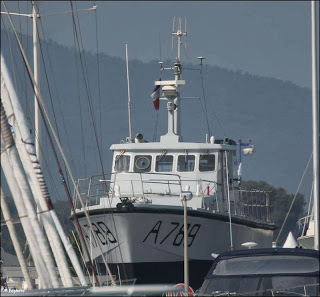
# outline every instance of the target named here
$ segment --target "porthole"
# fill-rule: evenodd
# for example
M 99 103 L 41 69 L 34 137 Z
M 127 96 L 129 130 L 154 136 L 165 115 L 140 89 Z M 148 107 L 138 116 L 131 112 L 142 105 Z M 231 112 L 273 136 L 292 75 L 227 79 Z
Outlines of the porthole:
M 142 157 L 138 157 L 135 162 L 135 167 L 139 170 L 145 170 L 150 166 L 150 162 L 151 163 L 149 158 L 145 156 L 140 156 Z

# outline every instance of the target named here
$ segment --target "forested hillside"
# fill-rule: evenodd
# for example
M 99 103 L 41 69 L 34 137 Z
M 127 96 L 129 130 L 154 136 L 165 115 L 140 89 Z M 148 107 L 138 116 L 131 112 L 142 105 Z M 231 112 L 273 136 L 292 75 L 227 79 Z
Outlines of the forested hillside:
M 275 221 L 280 228 L 293 197 L 295 192 L 312 150 L 311 139 L 311 91 L 288 82 L 225 69 L 204 64 L 202 71 L 203 85 L 196 58 L 193 63 L 183 64 L 183 77 L 186 81 L 186 86 L 181 88 L 181 97 L 200 97 L 200 99 L 185 99 L 181 102 L 182 118 L 182 134 L 185 141 L 204 141 L 208 132 L 205 115 L 207 113 L 210 133 L 217 138 L 229 137 L 235 140 L 251 140 L 255 146 L 255 154 L 243 157 L 243 179 L 253 181 L 245 185 L 274 191 L 275 211 Z M 64 47 L 54 42 L 41 40 L 42 59 L 41 78 L 41 89 L 53 122 L 57 129 L 61 142 L 76 178 L 88 177 L 102 172 L 96 142 L 101 146 L 104 170 L 109 172 L 112 154 L 109 150 L 110 145 L 125 139 L 128 135 L 126 69 L 124 60 L 103 54 L 98 57 L 90 52 L 82 52 L 81 56 L 72 48 Z M 166 133 L 167 121 L 165 103 L 160 101 L 160 112 L 154 110 L 150 95 L 154 87 L 154 80 L 159 79 L 160 74 L 158 61 L 147 63 L 135 60 L 129 62 L 131 89 L 133 134 L 142 133 L 147 141 L 151 141 Z M 10 44 L 6 32 L 1 32 L 2 52 L 11 70 L 15 69 L 13 77 L 21 103 L 28 117 L 31 131 L 33 126 L 33 93 L 14 39 L 10 34 Z M 42 150 L 43 154 L 43 164 L 52 198 L 55 202 L 56 209 L 68 231 L 72 226 L 68 218 L 70 211 L 55 161 L 45 131 L 43 130 Z M 279 240 L 284 240 L 288 230 L 295 228 L 295 222 L 303 212 L 304 199 L 298 194 L 296 205 Z M 309 170 L 300 190 L 308 198 L 311 186 L 311 170 Z M 8 251 L 13 250 L 8 241 L 7 227 L 2 227 L 2 247 Z M 31 38 L 22 35 L 22 40 L 31 61 Z M 172 66 L 170 61 L 164 61 L 164 67 Z M 92 128 L 94 120 L 96 131 Z M 21 235 L 22 243 L 25 238 Z
M 311 91 L 287 81 L 253 75 L 239 71 L 233 71 L 204 64 L 202 71 L 203 79 L 203 89 L 197 58 L 183 65 L 183 77 L 186 81 L 186 86 L 181 88 L 181 96 L 186 97 L 200 97 L 200 99 L 186 99 L 181 102 L 182 118 L 182 133 L 185 141 L 204 141 L 208 132 L 204 109 L 207 113 L 210 132 L 217 138 L 229 137 L 235 140 L 251 140 L 255 146 L 255 154 L 243 158 L 243 178 L 247 180 L 263 180 L 277 187 L 281 187 L 291 193 L 295 192 L 312 150 L 311 137 Z M 102 173 L 96 143 L 100 143 L 105 172 L 110 170 L 111 153 L 108 149 L 112 143 L 118 143 L 128 136 L 126 68 L 124 60 L 103 54 L 98 57 L 91 52 L 81 52 L 81 60 L 78 52 L 48 40 L 41 41 L 42 58 L 41 79 L 42 92 L 53 121 L 57 128 L 61 142 L 76 178 L 82 178 Z M 166 133 L 167 119 L 165 103 L 161 101 L 159 113 L 155 112 L 150 95 L 154 86 L 154 80 L 159 79 L 160 74 L 158 61 L 146 63 L 135 60 L 129 62 L 131 90 L 133 134 L 142 133 L 148 141 L 153 140 L 154 136 L 159 140 L 159 136 Z M 15 67 L 15 81 L 21 102 L 30 120 L 30 128 L 33 124 L 33 95 L 14 37 L 10 34 L 10 44 L 6 32 L 2 32 L 1 37 L 3 53 L 11 70 Z M 43 147 L 46 175 L 53 199 L 66 199 L 48 140 L 43 132 Z M 300 191 L 308 198 L 311 186 L 310 169 Z M 31 61 L 32 49 L 32 40 L 23 35 L 22 40 Z M 171 66 L 171 62 L 165 60 L 164 67 Z M 96 133 L 92 128 L 95 121 Z M 184 63 L 189 60 L 182 57 Z M 84 77 L 88 78 L 86 84 Z

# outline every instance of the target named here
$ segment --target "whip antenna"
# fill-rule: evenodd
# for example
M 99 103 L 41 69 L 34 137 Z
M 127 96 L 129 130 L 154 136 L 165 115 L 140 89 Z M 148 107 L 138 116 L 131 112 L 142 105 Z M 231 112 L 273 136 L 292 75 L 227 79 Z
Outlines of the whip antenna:
M 129 131 L 129 141 L 131 144 L 132 140 L 132 135 L 131 118 L 131 106 L 130 89 L 129 73 L 128 60 L 128 45 L 126 42 L 125 46 L 126 52 L 126 63 L 127 75 L 127 79 L 128 97 L 128 113 Z

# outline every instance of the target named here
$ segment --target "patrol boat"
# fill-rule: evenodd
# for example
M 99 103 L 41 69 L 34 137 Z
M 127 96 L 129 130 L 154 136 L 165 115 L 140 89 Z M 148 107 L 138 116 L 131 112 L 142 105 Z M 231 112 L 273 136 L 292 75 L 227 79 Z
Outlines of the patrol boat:
M 91 258 L 96 262 L 101 273 L 106 272 L 106 261 L 112 273 L 119 281 L 133 278 L 139 283 L 176 283 L 183 282 L 184 236 L 184 212 L 181 195 L 187 191 L 190 199 L 187 203 L 189 272 L 190 285 L 199 288 L 212 262 L 212 253 L 219 253 L 233 249 L 241 249 L 244 242 L 256 242 L 259 248 L 271 247 L 274 228 L 271 195 L 267 192 L 253 190 L 245 191 L 239 184 L 237 152 L 240 145 L 230 139 L 218 140 L 209 135 L 204 143 L 183 142 L 180 130 L 180 107 L 183 100 L 180 90 L 185 83 L 181 74 L 183 69 L 180 56 L 180 46 L 185 35 L 180 26 L 173 34 L 177 40 L 178 53 L 172 68 L 164 68 L 161 62 L 161 71 L 168 70 L 173 72 L 173 79 L 155 81 L 155 89 L 153 94 L 154 104 L 158 101 L 161 88 L 168 113 L 168 132 L 161 137 L 159 142 L 147 142 L 140 133 L 133 139 L 127 137 L 123 143 L 111 145 L 110 149 L 113 153 L 112 171 L 108 179 L 96 176 L 78 181 L 77 189 L 85 203 L 85 208 L 79 204 L 78 197 L 74 199 L 76 215 L 87 243 Z M 86 220 L 85 209 L 89 214 L 91 223 Z M 88 256 L 84 255 L 85 260 L 89 262 Z M 249 146 L 246 152 L 253 151 Z

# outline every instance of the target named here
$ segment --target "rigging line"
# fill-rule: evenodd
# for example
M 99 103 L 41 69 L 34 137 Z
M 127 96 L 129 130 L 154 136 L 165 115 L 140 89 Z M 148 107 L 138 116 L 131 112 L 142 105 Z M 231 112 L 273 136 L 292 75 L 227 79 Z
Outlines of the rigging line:
M 119 248 L 117 253 L 115 257 L 117 258 L 115 259 L 119 259 L 118 257 L 120 256 L 121 265 L 123 270 L 125 280 L 126 279 L 128 279 L 127 270 L 124 264 L 122 252 L 123 251 Z M 105 215 L 107 211 L 111 216 L 112 222 L 115 232 L 115 234 L 119 242 L 119 240 L 118 229 L 116 224 L 115 223 L 114 215 L 113 214 L 111 210 L 106 211 L 106 209 L 104 209 L 104 218 L 105 220 Z M 111 207 L 111 202 L 110 205 Z
M 26 111 L 27 119 L 29 122 L 30 124 L 31 115 L 30 117 L 31 113 L 29 107 L 27 104 L 27 102 L 29 102 L 28 98 L 28 94 L 29 92 L 27 86 L 27 75 L 25 67 L 24 68 L 25 83 L 26 87 L 26 104 L 27 106 Z M 26 35 L 27 36 L 26 39 L 27 40 L 26 49 L 27 56 L 29 55 L 30 49 L 29 44 L 30 46 L 28 35 L 29 37 L 29 32 L 30 22 L 26 21 L 26 26 L 27 30 Z M 27 2 L 27 11 L 29 11 L 29 2 Z
M 19 0 L 17 4 L 18 4 L 18 8 L 19 18 L 18 16 L 19 21 L 20 33 L 20 37 L 23 45 L 23 36 L 22 32 L 21 19 L 20 11 L 20 7 Z
M 192 70 L 199 71 L 199 68 L 195 68 L 183 67 L 182 65 L 181 69 L 184 70 Z
M 19 71 L 16 70 L 19 69 L 16 59 L 13 59 L 12 43 L 11 41 L 10 34 L 2 18 L 1 19 L 2 21 L 4 26 L 8 41 L 9 41 L 9 46 L 11 54 L 11 60 L 13 72 L 13 74 L 15 81 L 15 86 L 18 91 L 17 86 L 19 82 L 19 86 L 23 86 L 22 79 L 20 75 Z M 28 119 L 30 123 L 30 118 L 28 118 Z
M 94 134 L 96 142 L 98 152 L 100 161 L 101 168 L 103 176 L 103 179 L 105 179 L 105 174 L 102 160 L 101 151 L 98 140 L 96 129 L 96 125 L 94 120 L 94 116 L 92 104 L 88 82 L 85 78 L 85 85 L 87 94 L 87 98 L 89 103 L 90 112 L 92 125 L 93 125 Z M 84 62 L 82 58 L 81 51 L 79 51 L 81 64 L 84 77 L 86 77 L 85 75 L 84 66 Z M 75 27 L 76 29 L 76 25 L 74 15 L 75 12 L 74 11 L 72 1 L 70 1 L 72 10 L 73 11 L 72 14 L 73 24 Z M 75 30 L 76 34 L 76 39 L 79 44 L 79 39 L 78 37 L 77 30 Z
M 1 19 L 3 23 L 6 33 L 8 40 L 10 52 L 11 64 L 12 64 L 14 80 L 15 87 L 17 90 L 17 85 L 16 70 L 16 66 L 15 68 L 16 63 L 13 57 L 13 54 L 11 40 L 10 36 L 9 31 L 8 31 L 4 21 L 3 20 L 2 16 Z
M 97 79 L 98 87 L 98 93 L 99 111 L 100 135 L 100 145 L 102 149 L 102 126 L 101 107 L 101 96 L 100 77 L 100 69 L 99 56 L 99 52 L 98 35 L 98 31 L 97 14 L 97 10 L 94 10 L 95 18 L 96 37 L 96 41 L 97 55 L 96 53 L 97 59 L 97 67 L 98 81 Z M 103 162 L 103 150 L 101 153 L 102 159 Z
M 77 39 L 77 34 L 75 22 L 74 22 L 73 23 L 73 34 L 74 40 L 75 56 L 76 60 L 77 78 L 78 96 L 81 122 L 80 123 L 81 127 L 82 143 L 84 162 L 84 166 L 85 176 L 87 176 L 86 156 L 85 149 L 85 143 L 83 131 L 84 126 L 83 125 L 82 118 L 84 117 L 82 113 L 81 103 L 80 98 L 81 100 L 80 93 L 80 82 L 78 65 L 78 61 L 81 66 L 81 51 L 80 47 L 79 42 Z M 93 141 L 89 142 L 93 145 L 93 151 L 95 159 L 96 165 L 97 168 L 98 166 L 96 152 L 94 146 Z M 83 77 L 86 84 L 86 77 L 83 70 Z M 78 60 L 77 53 L 77 49 L 79 53 L 79 60 Z M 73 22 L 74 20 L 73 14 L 72 17 Z M 90 132 L 90 136 L 92 137 L 92 135 Z
M 192 65 L 192 62 L 191 62 L 187 53 L 186 46 L 186 37 L 185 40 L 185 46 L 183 48 L 185 55 L 189 63 Z
M 93 115 L 92 104 L 90 96 L 89 87 L 87 83 L 87 80 L 85 80 L 85 84 L 87 93 L 87 97 L 90 109 L 90 112 L 92 124 L 96 141 L 97 148 L 99 153 L 100 163 L 104 180 L 106 179 L 105 176 L 102 160 L 101 155 L 101 151 L 99 146 L 95 123 Z M 72 17 L 73 25 L 75 29 L 74 31 L 75 31 L 76 40 L 79 47 L 79 41 L 74 14 L 73 5 L 71 0 L 70 2 L 72 10 Z M 79 51 L 80 60 L 84 77 L 85 78 L 86 78 L 84 68 L 84 63 L 82 58 L 81 51 Z M 113 280 L 109 267 L 105 260 L 104 256 L 101 254 L 103 260 L 105 264 L 107 270 L 110 275 L 111 278 L 113 282 Z M 103 184 L 105 188 L 105 192 L 108 196 L 108 192 L 107 185 Z M 117 233 L 116 227 L 113 216 L 112 217 L 115 228 L 115 232 Z M 86 213 L 86 216 L 89 222 L 91 225 L 89 217 Z M 99 248 L 101 252 L 102 254 L 101 246 L 99 244 Z M 91 232 L 94 236 L 93 230 L 91 228 Z M 78 198 L 81 199 L 81 197 Z
M 157 111 L 156 113 L 154 129 L 153 139 L 154 143 L 156 141 L 158 125 L 159 112 Z M 162 62 L 161 57 L 162 59 L 161 46 L 161 40 L 160 31 L 159 34 L 159 58 L 160 62 Z M 160 70 L 160 81 L 162 78 L 162 70 Z
M 205 115 L 208 132 L 209 135 L 211 135 L 210 126 L 209 126 L 207 110 L 207 106 L 205 93 L 204 86 L 202 69 L 202 65 L 200 65 L 200 69 L 196 69 L 192 68 L 184 67 L 181 69 L 192 70 L 200 70 L 201 83 L 203 96 L 204 100 L 204 113 Z M 217 121 L 225 136 L 226 136 L 226 134 L 220 123 L 220 122 L 217 116 L 213 110 L 213 113 Z M 189 58 L 185 47 L 183 47 L 185 55 L 189 63 L 192 65 L 192 63 Z
M 44 167 L 49 177 L 49 180 L 51 185 L 51 189 L 55 189 L 54 190 L 60 202 L 62 200 L 58 190 L 54 181 L 53 175 L 50 168 L 52 167 L 50 165 L 49 167 L 49 162 L 47 160 L 46 155 L 44 149 L 44 145 L 43 147 L 41 140 L 40 142 L 38 136 L 38 135 L 36 132 L 35 135 L 36 141 L 39 141 L 39 144 L 40 151 L 42 156 L 43 156 L 42 160 L 44 161 Z M 32 129 L 35 130 L 34 122 L 30 121 Z
M 79 46 L 79 50 L 82 68 L 84 80 L 86 84 L 87 93 L 87 97 L 89 105 L 89 109 L 91 117 L 93 132 L 95 134 L 96 148 L 98 149 L 98 153 L 99 153 L 99 149 L 98 134 L 97 134 L 95 118 L 93 105 L 93 101 L 91 92 L 90 88 L 89 77 L 87 67 L 85 54 L 82 55 L 80 54 L 85 52 L 84 50 L 82 34 L 79 15 L 78 13 L 77 2 L 75 1 L 76 14 L 77 22 L 77 26 L 75 24 L 75 29 L 78 25 L 79 31 L 80 41 Z M 91 142 L 93 149 L 94 155 L 95 157 L 96 167 L 98 167 L 98 165 L 95 147 L 94 145 L 94 141 Z M 99 154 L 100 163 L 101 165 L 101 159 Z M 90 136 L 93 137 L 92 133 Z M 76 32 L 78 32 L 77 29 Z M 103 167 L 103 162 L 102 165 Z
M 286 222 L 293 205 L 297 196 L 299 190 L 305 175 L 307 170 L 309 166 L 309 164 L 312 158 L 313 152 L 311 152 L 310 156 L 305 169 L 300 180 L 298 187 L 295 194 L 288 211 L 284 220 L 281 227 L 275 242 L 277 243 L 284 226 Z
M 75 209 L 72 200 L 69 188 L 66 182 L 58 156 L 54 146 L 52 138 L 44 116 L 43 111 L 39 103 L 39 108 L 46 132 L 48 136 L 49 140 L 58 168 L 62 181 L 71 207 L 74 219 L 76 223 L 78 230 L 79 234 L 83 236 L 82 232 L 82 230 L 79 223 L 75 213 Z M 92 262 L 91 264 L 90 262 L 92 271 L 95 277 L 96 282 L 99 284 L 99 282 L 96 276 L 96 273 Z M 83 238 L 83 244 L 85 248 L 87 247 L 85 242 L 84 237 Z
M 51 90 L 48 77 L 46 63 L 45 64 L 44 54 L 42 48 L 42 42 L 39 35 L 38 27 L 37 26 L 37 31 L 36 33 L 38 36 L 40 50 L 42 61 L 44 68 L 44 70 L 46 81 L 49 94 L 50 101 L 54 118 L 54 122 L 56 127 L 54 128 L 56 128 L 59 141 L 61 142 L 61 139 L 58 127 L 55 110 L 53 103 Z
M 70 139 L 67 132 L 65 122 L 64 115 L 61 108 L 59 93 L 58 92 L 55 78 L 54 74 L 50 55 L 47 46 L 47 41 L 44 33 L 44 29 L 43 24 L 41 18 L 40 20 L 40 25 L 44 42 L 44 43 L 48 57 L 49 64 L 49 68 L 51 69 L 54 85 L 55 90 L 57 95 L 58 106 L 62 117 L 63 125 L 63 129 L 65 133 L 67 140 L 68 147 L 69 153 L 71 157 L 71 162 L 77 176 L 77 171 L 75 165 L 70 143 Z M 61 140 L 59 133 L 58 126 L 56 118 L 55 110 L 54 106 L 50 89 L 48 77 L 46 69 L 46 65 L 44 61 L 44 53 L 42 50 L 42 44 L 40 38 L 39 39 L 40 49 L 41 51 L 43 63 L 45 70 L 46 77 L 49 91 L 50 95 L 51 104 L 53 111 L 55 123 L 59 140 L 60 142 Z M 66 174 L 67 182 L 70 187 L 70 185 L 68 175 Z M 65 170 L 65 174 L 66 172 L 66 167 L 64 163 Z M 39 36 L 39 31 L 38 34 Z
M 202 71 L 202 68 L 200 68 L 200 73 L 202 89 L 205 105 L 205 109 L 206 107 L 206 100 L 204 86 Z M 224 134 L 225 138 L 226 136 L 226 135 L 225 131 L 222 126 L 214 110 L 214 108 L 212 112 L 221 129 Z M 207 114 L 206 112 L 206 117 L 208 128 L 209 130 L 209 126 Z
M 18 7 L 19 19 L 20 35 L 20 37 L 23 45 L 23 37 L 21 21 L 22 18 L 20 14 L 21 14 L 20 7 L 20 1 L 18 1 Z M 27 99 L 28 101 L 27 94 L 26 77 L 26 70 L 27 69 L 23 68 L 23 72 L 24 82 L 25 93 L 26 97 L 25 96 L 26 102 L 26 106 L 27 104 Z M 28 30 L 28 22 L 26 19 L 27 27 L 27 32 Z M 27 42 L 28 45 L 28 37 L 27 37 L 26 36 Z M 28 36 L 28 33 L 27 35 Z
M 45 163 L 45 167 L 47 170 L 47 172 L 51 180 L 50 180 L 52 188 L 54 189 L 56 193 L 60 200 L 60 196 L 57 189 L 55 184 L 51 182 L 53 181 L 53 179 L 52 174 L 50 170 L 50 166 L 48 164 L 44 150 L 42 145 L 40 143 L 39 146 L 40 150 L 43 155 L 43 159 Z M 35 130 L 34 122 L 30 119 L 29 120 L 30 126 L 33 131 Z M 27 108 L 30 108 L 30 102 L 27 102 Z M 35 134 L 36 139 L 38 139 L 37 136 L 37 134 Z M 19 78 L 21 77 L 19 76 L 18 76 Z
M 73 25 L 74 48 L 75 61 L 76 69 L 77 87 L 78 97 L 78 103 L 80 114 L 80 124 L 81 138 L 83 157 L 84 174 L 85 178 L 87 176 L 87 172 L 86 157 L 84 136 L 83 129 L 83 120 L 81 104 L 80 82 L 79 75 L 79 71 L 78 66 L 79 68 L 78 62 L 77 49 L 78 49 L 76 41 L 75 33 L 75 29 Z
M 46 64 L 44 57 L 43 47 L 42 46 L 42 42 L 39 35 L 38 25 L 36 34 L 38 34 L 38 37 L 41 55 L 42 61 L 42 63 L 44 67 L 44 69 L 49 95 L 50 100 L 53 114 L 54 118 L 54 122 L 55 124 L 58 137 L 58 138 L 61 143 L 61 139 L 58 125 L 57 123 L 56 114 L 53 102 L 52 94 L 49 82 Z M 41 26 L 43 35 L 44 35 L 42 24 L 41 22 Z M 72 162 L 73 168 L 75 167 L 73 162 L 73 158 L 72 157 Z M 67 182 L 69 186 L 69 181 L 67 176 Z M 66 167 L 64 163 L 65 171 L 66 173 Z M 69 147 L 69 151 L 71 151 L 70 146 Z M 35 133 L 36 135 L 38 134 L 36 133 Z
M 39 108 L 41 115 L 51 146 L 56 162 L 58 166 L 60 175 L 68 197 L 70 205 L 72 209 L 73 215 L 76 222 L 78 228 L 78 232 L 83 235 L 82 230 L 78 221 L 78 219 L 76 215 L 69 188 L 65 181 L 63 173 L 57 153 L 55 149 L 51 135 L 44 116 L 42 108 Z M 92 261 L 90 261 L 92 271 L 94 275 L 96 283 L 100 284 L 99 283 L 94 266 L 93 265 Z M 83 243 L 86 249 L 86 246 L 87 248 L 84 238 L 83 239 Z
M 311 215 L 312 210 L 310 209 L 313 208 L 313 200 L 312 198 L 314 185 L 314 181 L 313 180 L 312 185 L 309 198 L 309 203 L 307 215 L 309 215 L 307 216 Z
M 71 232 L 75 243 L 76 243 L 77 248 L 79 253 L 82 260 L 81 264 L 82 266 L 83 271 L 84 269 L 86 270 L 88 275 L 90 275 L 89 271 L 86 264 L 85 260 L 83 256 L 83 254 L 79 245 L 78 241 L 76 237 L 77 234 L 72 230 Z M 71 241 L 71 233 L 70 235 L 70 243 Z
M 79 50 L 80 62 L 86 90 L 87 97 L 89 108 L 90 113 L 90 117 L 97 146 L 100 159 L 100 164 L 102 168 L 103 174 L 104 176 L 103 164 L 101 164 L 101 156 L 100 152 L 98 139 L 96 129 L 96 124 L 94 120 L 94 115 L 92 103 L 92 99 L 90 91 L 90 87 L 88 79 L 87 70 L 85 60 L 85 58 L 82 53 L 84 51 L 82 45 L 81 30 L 79 26 L 80 43 L 79 39 L 77 27 L 74 15 L 75 13 L 73 9 L 73 6 L 72 1 L 70 1 L 73 13 L 72 14 L 73 25 L 75 29 L 75 35 Z M 78 24 L 79 22 L 79 17 L 78 19 Z
M 40 101 L 44 110 L 40 109 L 40 112 L 47 131 L 48 132 L 48 128 L 47 123 L 44 119 L 44 112 L 49 124 L 55 140 L 58 146 L 60 152 L 67 166 L 68 171 L 71 177 L 72 177 L 72 181 L 75 187 L 75 182 L 73 178 L 71 170 L 66 158 L 51 121 L 48 115 L 48 112 L 44 104 L 44 102 L 40 92 L 36 92 L 36 97 L 39 103 Z M 39 90 L 39 86 L 35 83 L 33 75 L 29 64 L 16 31 L 11 17 L 8 13 L 8 9 L 4 0 L 3 2 L 9 21 L 14 32 L 15 38 L 18 44 L 20 52 L 23 58 L 24 64 L 28 70 L 28 76 L 32 84 Z M 70 203 L 73 210 L 73 213 L 75 217 L 75 221 L 77 222 L 77 218 L 75 214 L 75 211 L 69 189 L 63 178 L 63 184 L 65 188 L 71 203 Z M 85 213 L 90 225 L 91 225 L 90 220 L 85 208 L 85 205 L 82 203 Z M 60 166 L 59 174 L 63 177 L 63 173 Z M 82 202 L 80 194 L 77 190 L 77 194 L 81 202 Z M 49 139 L 51 140 L 51 144 L 53 144 L 52 139 L 50 134 L 48 134 Z M 82 231 L 79 224 L 76 226 L 80 228 L 79 232 L 81 235 Z M 86 247 L 86 243 L 83 237 L 84 242 L 84 246 Z M 57 163 L 59 163 L 59 159 L 56 158 Z M 53 147 L 53 151 L 56 152 L 54 146 Z M 94 266 L 92 270 L 94 271 Z M 97 283 L 99 283 L 97 279 Z
M 101 151 L 99 146 L 94 117 L 92 106 L 92 100 L 90 95 L 90 91 L 89 87 L 88 80 L 85 79 L 85 83 L 87 94 L 88 103 L 89 103 L 91 119 L 94 132 L 94 134 L 99 155 L 100 163 L 102 171 L 102 175 L 104 180 L 106 179 L 105 176 L 102 160 L 101 155 Z M 74 14 L 73 5 L 71 0 L 70 2 L 72 10 L 72 17 L 75 34 L 78 45 L 79 47 L 79 41 Z M 81 61 L 82 70 L 84 78 L 86 78 L 84 69 L 86 65 L 85 62 L 85 58 L 86 57 L 82 58 L 81 52 L 79 49 L 80 63 Z M 77 17 L 79 29 L 80 40 L 82 43 L 81 30 L 80 24 L 78 15 L 77 13 Z M 117 237 L 119 238 L 118 235 L 117 228 L 114 219 L 113 215 L 111 214 L 112 215 L 112 219 Z M 105 192 L 108 196 L 108 191 L 107 186 L 104 182 L 103 184 L 105 188 Z M 107 270 L 109 270 L 109 269 L 106 263 L 105 262 Z M 121 259 L 122 257 L 122 253 L 120 249 Z M 124 264 L 123 265 L 125 271 L 125 267 Z M 83 47 L 82 45 L 82 49 L 83 51 Z M 123 263 L 123 259 L 122 262 Z
M 202 69 L 202 65 L 200 65 L 200 71 L 201 83 L 202 91 L 204 102 L 204 110 L 206 122 L 209 136 L 211 136 L 211 133 L 209 125 L 207 109 L 206 98 L 205 94 L 203 78 Z
M 200 96 L 198 99 L 203 113 L 206 117 L 206 115 L 205 110 L 202 103 Z M 209 129 L 208 132 L 209 134 Z

